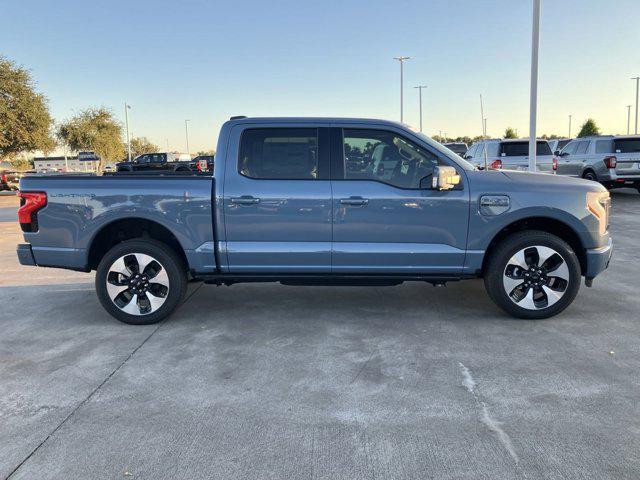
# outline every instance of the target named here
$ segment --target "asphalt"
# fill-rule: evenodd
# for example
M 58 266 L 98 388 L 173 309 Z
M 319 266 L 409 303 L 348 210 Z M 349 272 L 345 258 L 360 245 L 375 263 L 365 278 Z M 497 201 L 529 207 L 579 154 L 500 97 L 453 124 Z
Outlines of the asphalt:
M 93 292 L 92 275 L 18 266 L 12 251 L 21 238 L 16 224 L 0 223 L 0 471 L 0 478 L 25 479 L 127 478 L 252 479 L 635 479 L 640 477 L 640 301 L 637 284 L 640 195 L 629 191 L 614 193 L 612 228 L 616 249 L 610 269 L 597 278 L 593 288 L 582 287 L 575 303 L 561 315 L 545 321 L 521 321 L 506 316 L 488 300 L 481 281 L 450 283 L 445 289 L 412 283 L 394 287 L 289 287 L 273 284 L 219 287 L 191 285 L 188 300 L 170 319 L 156 326 L 137 327 L 120 324 L 103 312 Z M 15 200 L 2 198 L 0 208 L 13 209 Z

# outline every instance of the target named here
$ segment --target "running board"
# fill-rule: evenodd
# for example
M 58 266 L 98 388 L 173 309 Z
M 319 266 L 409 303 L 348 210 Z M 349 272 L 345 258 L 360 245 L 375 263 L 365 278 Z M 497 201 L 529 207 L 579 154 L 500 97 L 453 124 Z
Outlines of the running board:
M 231 285 L 236 283 L 279 282 L 285 285 L 306 286 L 386 286 L 399 285 L 406 281 L 417 281 L 431 283 L 438 286 L 450 281 L 457 281 L 461 279 L 461 275 L 380 275 L 376 274 L 366 275 L 361 274 L 349 275 L 318 274 L 314 275 L 302 274 L 288 274 L 284 275 L 266 274 L 204 274 L 195 276 L 196 279 L 201 280 L 208 284 L 225 285 Z

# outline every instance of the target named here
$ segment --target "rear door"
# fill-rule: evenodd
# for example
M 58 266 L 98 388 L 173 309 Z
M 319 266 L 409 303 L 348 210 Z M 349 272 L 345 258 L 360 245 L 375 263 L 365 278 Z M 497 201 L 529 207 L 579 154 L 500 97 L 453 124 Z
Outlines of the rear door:
M 223 201 L 226 242 L 227 269 L 232 273 L 329 273 L 331 268 L 331 185 L 329 174 L 328 128 L 311 124 L 302 128 L 296 125 L 276 125 L 271 126 L 242 124 L 232 127 L 225 167 Z
M 360 126 L 346 126 L 332 129 L 333 248 L 332 269 L 333 273 L 390 274 L 460 274 L 464 263 L 469 210 L 469 191 L 462 183 L 456 190 L 440 191 L 420 188 L 420 180 L 431 176 L 436 165 L 456 165 L 416 138 L 408 138 L 404 131 L 387 126 L 375 128 L 368 124 Z M 356 171 L 345 168 L 345 152 L 355 152 L 367 157 L 381 157 L 380 163 L 370 162 L 375 166 Z M 463 183 L 467 179 L 460 170 Z M 384 169 L 378 167 L 384 161 Z

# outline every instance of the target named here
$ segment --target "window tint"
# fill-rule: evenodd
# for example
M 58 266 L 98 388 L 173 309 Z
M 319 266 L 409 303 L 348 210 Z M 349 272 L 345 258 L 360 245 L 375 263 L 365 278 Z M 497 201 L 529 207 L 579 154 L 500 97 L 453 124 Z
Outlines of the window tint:
M 572 154 L 574 154 L 578 144 L 578 142 L 572 141 L 566 145 L 565 148 L 563 148 L 561 153 Z
M 576 154 L 585 154 L 587 150 L 589 143 L 589 141 L 581 141 L 577 143 L 579 144 L 578 145 L 576 150 Z
M 488 143 L 487 146 L 487 156 L 490 157 L 495 157 L 499 156 L 500 144 L 496 142 L 492 142 L 494 143 Z
M 478 143 L 477 149 L 474 155 L 474 157 L 484 157 L 484 148 L 485 144 L 484 143 L 480 143 L 479 145 Z
M 437 156 L 408 140 L 394 133 L 382 130 L 344 129 L 344 140 L 345 180 L 374 180 L 390 184 L 397 187 L 411 189 L 420 188 L 420 182 L 422 178 L 431 176 L 435 166 L 441 164 Z
M 599 140 L 597 141 L 596 142 L 596 153 L 608 153 L 612 152 L 612 144 L 611 140 Z
M 466 151 L 465 157 L 469 157 L 471 158 L 475 156 L 475 153 L 479 145 L 475 144 L 471 146 L 467 152 Z
M 502 144 L 501 153 L 508 157 L 513 156 L 529 156 L 529 145 L 527 141 L 521 142 L 503 142 Z M 537 141 L 536 146 L 536 155 L 552 155 L 551 149 L 546 141 Z
M 629 153 L 640 152 L 640 138 L 630 138 L 626 139 L 615 139 L 615 151 L 618 153 Z
M 267 128 L 265 129 L 249 129 L 244 132 L 241 139 L 239 161 L 239 172 L 243 175 L 251 178 L 266 179 L 287 179 L 312 180 L 317 178 L 318 166 L 318 131 L 314 128 Z
M 567 139 L 563 139 L 565 140 L 559 140 L 556 147 L 557 150 L 560 150 L 566 146 L 571 140 Z

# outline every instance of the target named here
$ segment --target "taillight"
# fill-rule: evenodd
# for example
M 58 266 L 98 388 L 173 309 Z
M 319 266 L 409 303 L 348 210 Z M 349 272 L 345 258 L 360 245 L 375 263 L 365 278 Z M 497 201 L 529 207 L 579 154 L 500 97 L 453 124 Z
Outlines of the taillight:
M 557 157 L 554 156 L 552 161 L 553 163 L 552 168 L 555 173 L 558 169 L 558 161 Z
M 603 159 L 606 167 L 610 169 L 615 168 L 616 168 L 617 162 L 617 157 L 615 156 L 608 156 Z
M 22 191 L 17 194 L 20 198 L 20 207 L 18 210 L 18 219 L 22 229 L 25 232 L 34 232 L 38 231 L 37 213 L 39 210 L 46 206 L 47 200 L 46 192 L 22 192 Z
M 490 165 L 492 169 L 501 169 L 502 167 L 502 162 L 500 159 L 496 159 Z
M 4 183 L 7 183 L 7 174 L 5 173 L 3 173 L 0 178 L 0 181 Z
M 206 172 L 208 169 L 208 165 L 206 159 L 202 159 L 198 161 L 196 165 L 197 166 L 197 170 L 201 172 Z

